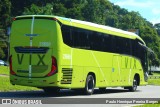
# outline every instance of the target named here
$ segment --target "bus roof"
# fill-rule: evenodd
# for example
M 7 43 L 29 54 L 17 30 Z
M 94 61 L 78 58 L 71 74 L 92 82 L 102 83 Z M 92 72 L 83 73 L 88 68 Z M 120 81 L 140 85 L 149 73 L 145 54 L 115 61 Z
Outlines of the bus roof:
M 69 18 L 62 17 L 58 16 L 48 15 L 25 15 L 21 16 L 17 16 L 16 18 L 21 18 L 34 17 L 32 16 L 37 17 L 42 17 L 55 18 L 61 22 L 61 23 L 66 25 L 78 27 L 91 30 L 95 31 L 99 31 L 99 32 L 112 34 L 116 36 L 121 36 L 127 38 L 133 39 L 137 39 L 141 41 L 141 43 L 142 41 L 144 45 L 146 45 L 145 43 L 137 34 L 130 32 L 115 28 L 108 26 L 98 24 L 90 22 L 78 20 Z

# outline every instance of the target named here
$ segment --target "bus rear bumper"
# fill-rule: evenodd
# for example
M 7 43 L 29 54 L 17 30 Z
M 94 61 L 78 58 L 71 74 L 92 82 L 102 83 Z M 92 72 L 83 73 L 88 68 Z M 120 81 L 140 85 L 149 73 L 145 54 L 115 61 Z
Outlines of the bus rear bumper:
M 19 76 L 11 75 L 10 78 L 10 83 L 13 85 L 20 85 L 25 86 L 40 87 L 56 87 L 59 82 L 58 80 L 57 82 L 57 75 L 49 76 L 51 77 L 34 78 L 20 77 Z

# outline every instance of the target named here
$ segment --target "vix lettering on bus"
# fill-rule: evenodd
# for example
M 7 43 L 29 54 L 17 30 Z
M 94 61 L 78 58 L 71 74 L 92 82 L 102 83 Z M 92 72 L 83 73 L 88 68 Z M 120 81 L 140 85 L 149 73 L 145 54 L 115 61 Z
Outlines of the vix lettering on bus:
M 136 60 L 134 59 L 133 61 L 132 58 L 130 58 L 125 57 L 125 62 L 124 60 L 125 66 L 125 68 L 128 68 L 129 63 L 129 59 L 130 59 L 130 69 L 132 67 L 134 69 L 138 68 L 136 66 Z M 133 66 L 132 64 L 133 62 Z
M 44 61 L 43 60 L 45 56 L 43 53 L 43 55 L 37 54 L 39 61 L 38 60 L 37 65 L 46 65 Z M 25 56 L 25 54 L 17 54 L 18 65 L 19 63 L 21 65 Z M 29 62 L 27 63 L 32 64 L 32 59 L 33 61 L 32 56 L 31 54 L 29 57 Z

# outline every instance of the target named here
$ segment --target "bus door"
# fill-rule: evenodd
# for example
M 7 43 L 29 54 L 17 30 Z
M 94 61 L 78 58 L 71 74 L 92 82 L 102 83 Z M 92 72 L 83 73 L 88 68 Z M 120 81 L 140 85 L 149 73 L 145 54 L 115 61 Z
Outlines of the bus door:
M 111 80 L 112 86 L 116 86 L 120 85 L 121 77 L 121 56 L 119 55 L 115 55 L 113 56 L 112 65 L 112 69 L 111 73 L 112 71 L 111 76 Z

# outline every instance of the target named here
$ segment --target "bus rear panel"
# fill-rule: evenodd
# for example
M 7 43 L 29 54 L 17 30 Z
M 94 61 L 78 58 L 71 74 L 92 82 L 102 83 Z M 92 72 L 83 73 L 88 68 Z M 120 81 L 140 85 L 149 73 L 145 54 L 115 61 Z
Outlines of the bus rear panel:
M 15 18 L 13 23 L 12 25 L 12 29 L 10 41 L 11 41 L 10 48 L 10 63 L 11 83 L 14 84 L 30 86 L 42 87 L 49 86 L 56 86 L 57 81 L 58 63 L 57 59 L 58 57 L 57 40 L 58 42 L 57 33 L 57 23 L 55 19 L 53 18 L 41 17 L 37 17 L 32 16 L 28 17 L 23 17 Z

